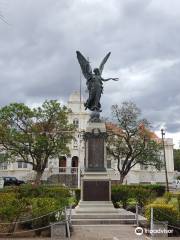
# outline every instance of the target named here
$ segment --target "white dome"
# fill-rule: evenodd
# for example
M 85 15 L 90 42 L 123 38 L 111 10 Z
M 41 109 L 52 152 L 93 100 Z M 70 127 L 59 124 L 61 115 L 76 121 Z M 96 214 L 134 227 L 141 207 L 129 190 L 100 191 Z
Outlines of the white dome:
M 74 91 L 70 96 L 69 98 L 69 102 L 80 102 L 80 95 L 79 91 Z M 81 101 L 83 101 L 83 97 L 81 95 Z

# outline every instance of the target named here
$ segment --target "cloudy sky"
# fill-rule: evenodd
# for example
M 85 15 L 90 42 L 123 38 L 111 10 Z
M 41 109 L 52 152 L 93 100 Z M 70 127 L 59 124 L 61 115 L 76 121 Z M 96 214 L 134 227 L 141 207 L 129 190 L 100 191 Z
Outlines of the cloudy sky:
M 102 77 L 119 77 L 119 82 L 111 82 L 105 83 L 104 92 L 102 103 L 105 115 L 109 114 L 111 105 L 120 103 L 126 100 L 134 101 L 142 110 L 143 115 L 149 119 L 157 133 L 163 125 L 167 132 L 166 137 L 173 137 L 176 144 L 180 138 L 180 38 L 180 0 L 54 0 L 0 0 L 0 13 L 8 24 L 0 20 L 0 105 L 3 106 L 11 102 L 24 102 L 32 106 L 39 104 L 46 99 L 57 99 L 66 102 L 72 91 L 79 89 L 79 81 L 80 69 L 74 52 L 78 49 L 89 59 L 93 67 L 97 66 L 108 51 L 112 52 L 111 56 L 106 65 Z M 85 82 L 83 78 L 83 92 L 85 92 Z

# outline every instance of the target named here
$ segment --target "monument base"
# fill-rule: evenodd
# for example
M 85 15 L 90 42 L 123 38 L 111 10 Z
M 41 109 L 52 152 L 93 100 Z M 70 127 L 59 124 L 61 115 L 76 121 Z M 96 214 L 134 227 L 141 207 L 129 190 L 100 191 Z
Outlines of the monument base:
M 111 201 L 111 181 L 106 172 L 86 172 L 81 181 L 81 201 Z
M 117 209 L 115 209 L 111 201 L 80 201 L 78 205 L 77 207 L 76 205 L 75 212 L 77 214 L 89 214 L 96 213 L 97 215 L 100 214 L 110 214 L 117 213 Z

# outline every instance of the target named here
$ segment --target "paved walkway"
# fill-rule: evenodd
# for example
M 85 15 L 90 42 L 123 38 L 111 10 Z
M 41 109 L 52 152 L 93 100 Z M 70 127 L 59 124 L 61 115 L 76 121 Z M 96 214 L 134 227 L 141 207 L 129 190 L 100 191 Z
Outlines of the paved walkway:
M 70 240 L 152 240 L 179 240 L 180 238 L 176 237 L 175 239 L 174 237 L 168 238 L 153 238 L 143 235 L 138 237 L 135 233 L 135 226 L 127 225 L 97 225 L 95 226 L 76 226 L 74 227 L 74 231 Z M 24 239 L 33 240 L 33 239 L 40 240 L 52 240 L 52 238 L 6 238 L 6 240 L 26 240 Z M 64 240 L 59 238 L 58 238 L 58 240 Z M 4 239 L 0 238 L 0 240 Z M 64 239 L 67 240 L 67 238 Z
M 72 240 L 122 240 L 120 239 L 127 240 L 131 239 L 134 240 L 138 239 L 141 240 L 145 240 L 145 238 L 141 236 L 141 237 L 138 238 L 135 233 L 134 231 L 135 229 L 133 226 L 123 225 L 114 226 L 110 225 L 103 226 L 101 225 L 97 225 L 95 226 L 78 226 L 74 227 L 74 231 L 72 234 Z
M 104 226 L 100 225 L 96 226 L 76 226 L 74 227 L 74 231 L 71 238 L 73 240 L 150 240 L 151 238 L 144 235 L 140 236 L 137 236 L 135 233 L 135 226 L 127 225 L 108 225 Z M 180 238 L 162 238 L 162 237 L 158 239 L 164 240 L 162 239 L 176 240 L 180 239 Z M 153 238 L 153 240 L 155 240 L 158 238 Z

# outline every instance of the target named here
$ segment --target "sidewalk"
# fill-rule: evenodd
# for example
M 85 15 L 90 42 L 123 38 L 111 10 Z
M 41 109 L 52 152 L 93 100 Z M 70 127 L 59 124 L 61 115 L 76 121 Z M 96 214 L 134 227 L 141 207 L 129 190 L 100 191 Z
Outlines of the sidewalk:
M 137 227 L 130 225 L 100 225 L 90 226 L 84 225 L 86 226 L 75 226 L 71 237 L 70 240 L 152 240 L 179 240 L 180 238 L 179 237 L 163 238 L 152 238 L 146 235 L 138 236 L 135 233 L 135 228 Z M 38 238 L 7 238 L 5 239 L 8 240 L 26 240 L 24 239 L 30 240 L 34 240 L 32 239 L 39 240 L 52 240 L 52 238 L 40 238 L 36 237 Z M 57 238 L 60 240 L 67 240 L 68 238 L 63 239 Z M 5 238 L 0 238 L 0 240 L 4 240 Z
M 143 236 L 137 236 L 135 233 L 135 227 L 130 225 L 104 225 L 106 226 L 101 225 L 98 225 L 94 226 L 76 226 L 74 227 L 74 231 L 71 238 L 73 240 L 137 240 L 135 239 L 142 240 L 146 240 L 148 239 Z
M 73 240 L 149 240 L 152 238 L 146 235 L 138 236 L 135 234 L 135 228 L 137 227 L 130 225 L 104 225 L 106 226 L 101 225 L 97 225 L 95 226 L 76 226 L 74 227 L 74 231 L 71 238 Z M 161 236 L 160 240 L 168 239 L 171 240 L 176 240 L 180 239 L 180 238 L 162 238 Z M 158 240 L 158 238 L 153 238 L 153 240 Z

